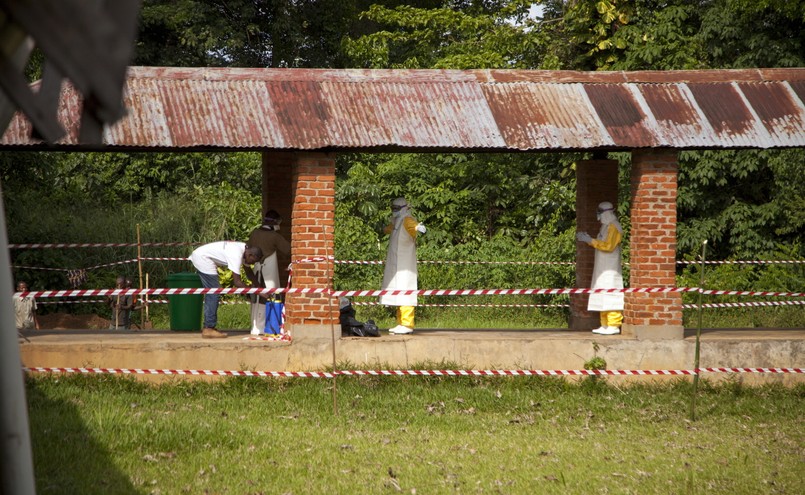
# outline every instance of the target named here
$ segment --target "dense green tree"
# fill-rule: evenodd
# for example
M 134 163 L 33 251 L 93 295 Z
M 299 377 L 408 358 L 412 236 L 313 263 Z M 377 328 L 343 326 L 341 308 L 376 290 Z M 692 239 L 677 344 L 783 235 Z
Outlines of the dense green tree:
M 439 8 L 418 8 L 408 5 L 402 5 L 392 9 L 379 5 L 374 5 L 361 16 L 377 23 L 382 29 L 355 39 L 347 38 L 344 43 L 344 49 L 355 65 L 370 68 L 447 68 L 458 69 L 481 68 L 531 68 L 536 60 L 540 58 L 539 45 L 532 42 L 525 24 L 530 2 L 517 0 L 513 1 L 479 2 L 447 2 Z M 467 4 L 463 9 L 455 4 Z
M 802 252 L 802 236 L 805 230 L 805 184 L 801 172 L 803 155 L 801 150 L 775 150 L 747 151 L 706 151 L 681 153 L 680 182 L 678 209 L 681 220 L 678 232 L 679 251 L 696 254 L 702 241 L 708 239 L 713 259 L 741 258 L 750 259 L 779 257 L 785 246 L 793 246 Z
M 402 3 L 425 7 L 440 6 L 439 0 L 419 0 L 408 2 L 397 0 L 143 0 L 134 65 L 179 66 L 275 67 L 344 67 L 347 62 L 341 49 L 342 38 L 347 35 L 358 36 L 373 31 L 376 25 L 371 20 L 359 18 L 359 13 L 376 3 L 393 7 Z
M 707 54 L 708 66 L 716 68 L 783 67 L 805 67 L 805 2 L 798 0 L 713 0 L 703 3 L 706 8 L 702 10 L 700 28 L 697 37 Z

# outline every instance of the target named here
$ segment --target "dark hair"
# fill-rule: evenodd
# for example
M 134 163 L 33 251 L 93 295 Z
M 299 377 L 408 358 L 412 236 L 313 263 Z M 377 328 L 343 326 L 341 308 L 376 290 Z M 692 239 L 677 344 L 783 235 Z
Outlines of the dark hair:
M 271 209 L 266 212 L 263 218 L 263 225 L 268 225 L 273 226 L 277 224 L 281 221 L 281 217 L 279 213 L 275 210 Z
M 251 254 L 252 254 L 258 258 L 262 259 L 263 257 L 263 253 L 261 248 L 257 246 L 247 246 L 246 251 Z

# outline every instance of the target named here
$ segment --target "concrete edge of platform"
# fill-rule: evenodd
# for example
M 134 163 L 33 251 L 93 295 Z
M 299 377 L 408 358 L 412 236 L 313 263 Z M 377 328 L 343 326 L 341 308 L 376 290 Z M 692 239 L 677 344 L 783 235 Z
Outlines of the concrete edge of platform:
M 440 330 L 423 330 L 412 336 L 385 336 L 378 338 L 338 338 L 333 353 L 332 338 L 296 338 L 291 342 L 246 341 L 244 332 L 231 333 L 228 339 L 205 340 L 196 334 L 141 333 L 137 335 L 83 334 L 34 334 L 19 346 L 23 365 L 30 368 L 94 367 L 113 368 L 216 370 L 309 371 L 332 369 L 334 365 L 339 369 L 408 369 L 424 367 L 470 369 L 577 370 L 594 357 L 603 357 L 609 370 L 692 370 L 696 340 L 689 336 L 681 340 L 640 340 L 626 336 L 595 336 L 587 332 L 509 332 L 505 334 L 491 331 L 455 332 Z M 700 367 L 796 368 L 804 366 L 800 361 L 805 354 L 805 331 L 783 332 L 791 338 L 717 338 L 702 341 Z M 743 373 L 737 376 L 710 373 L 708 379 L 738 379 L 745 383 L 803 383 L 804 375 L 757 376 Z M 678 376 L 638 377 L 607 377 L 608 380 L 634 381 L 686 379 Z

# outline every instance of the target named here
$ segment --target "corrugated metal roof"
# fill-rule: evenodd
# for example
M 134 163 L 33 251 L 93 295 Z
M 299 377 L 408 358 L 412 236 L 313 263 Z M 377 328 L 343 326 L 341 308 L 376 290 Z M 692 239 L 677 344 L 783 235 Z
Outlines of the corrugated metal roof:
M 469 70 L 262 69 L 130 67 L 125 90 L 126 117 L 104 131 L 104 144 L 113 147 L 173 149 L 226 149 L 230 148 L 308 150 L 348 149 L 355 150 L 486 150 L 490 151 L 664 148 L 748 148 L 805 147 L 805 69 L 609 72 Z M 81 103 L 79 93 L 64 85 L 58 117 L 69 133 L 55 146 L 64 150 L 82 146 L 78 141 Z M 30 124 L 23 115 L 17 114 L 0 141 L 0 146 L 35 146 L 43 144 L 30 138 Z

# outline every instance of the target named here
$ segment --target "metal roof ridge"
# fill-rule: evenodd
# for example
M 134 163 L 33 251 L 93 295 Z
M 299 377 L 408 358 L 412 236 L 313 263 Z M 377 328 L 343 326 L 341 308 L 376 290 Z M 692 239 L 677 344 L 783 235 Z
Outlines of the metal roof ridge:
M 501 69 L 377 69 L 353 68 L 338 69 L 326 68 L 251 68 L 229 67 L 165 67 L 129 66 L 128 77 L 144 79 L 200 80 L 219 81 L 242 80 L 360 82 L 365 83 L 390 81 L 412 83 L 454 82 L 503 83 L 612 83 L 616 84 L 631 83 L 692 83 L 792 81 L 805 80 L 805 68 L 713 69 L 686 70 L 604 71 Z

